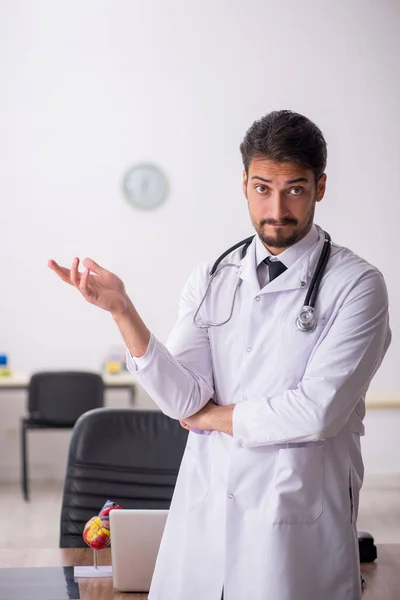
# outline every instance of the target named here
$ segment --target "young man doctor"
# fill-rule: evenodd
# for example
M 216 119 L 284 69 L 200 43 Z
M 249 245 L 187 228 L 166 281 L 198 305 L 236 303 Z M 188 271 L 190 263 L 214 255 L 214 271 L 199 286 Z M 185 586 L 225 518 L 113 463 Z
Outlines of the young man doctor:
M 354 253 L 333 243 L 316 302 L 316 329 L 302 333 L 295 325 L 325 242 L 324 232 L 313 223 L 316 203 L 323 199 L 326 183 L 326 143 L 319 128 L 305 117 L 287 110 L 268 114 L 250 126 L 240 147 L 244 164 L 243 187 L 256 235 L 243 259 L 240 248 L 231 252 L 220 264 L 233 263 L 239 268 L 222 268 L 215 278 L 194 321 L 194 316 L 205 295 L 212 264 L 197 267 L 183 289 L 179 317 L 166 346 L 157 340 L 142 321 L 119 278 L 88 258 L 83 261 L 84 271 L 80 273 L 78 257 L 69 270 L 50 260 L 49 266 L 65 281 L 75 286 L 87 301 L 112 313 L 128 348 L 128 367 L 164 413 L 181 422 L 190 431 L 175 490 L 149 596 L 150 600 L 220 600 L 222 591 L 226 600 L 359 600 L 361 596 L 356 523 L 359 493 L 363 477 L 360 437 L 364 433 L 365 393 L 390 344 L 387 291 L 381 273 Z M 229 317 L 235 295 L 232 318 L 220 327 L 209 327 L 209 322 L 220 324 Z

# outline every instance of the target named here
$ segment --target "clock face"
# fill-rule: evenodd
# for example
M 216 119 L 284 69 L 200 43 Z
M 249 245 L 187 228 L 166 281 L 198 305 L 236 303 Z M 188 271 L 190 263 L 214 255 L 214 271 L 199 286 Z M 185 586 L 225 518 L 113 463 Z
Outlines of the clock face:
M 123 181 L 123 191 L 128 201 L 136 207 L 144 209 L 151 209 L 156 207 L 163 203 L 167 196 L 168 192 L 168 184 L 165 175 L 157 166 L 150 164 L 140 164 L 128 170 Z

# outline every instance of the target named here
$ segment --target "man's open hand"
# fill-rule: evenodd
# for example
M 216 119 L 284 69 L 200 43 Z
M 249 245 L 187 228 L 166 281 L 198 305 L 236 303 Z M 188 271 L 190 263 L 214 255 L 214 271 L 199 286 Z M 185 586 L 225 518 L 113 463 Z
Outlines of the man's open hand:
M 83 265 L 85 268 L 83 272 L 79 271 L 80 258 L 75 258 L 70 269 L 58 265 L 54 260 L 49 260 L 48 265 L 63 281 L 73 286 L 81 293 L 85 300 L 113 314 L 113 316 L 124 313 L 129 307 L 131 303 L 126 293 L 124 284 L 120 278 L 111 272 L 105 269 L 89 258 L 84 258 Z

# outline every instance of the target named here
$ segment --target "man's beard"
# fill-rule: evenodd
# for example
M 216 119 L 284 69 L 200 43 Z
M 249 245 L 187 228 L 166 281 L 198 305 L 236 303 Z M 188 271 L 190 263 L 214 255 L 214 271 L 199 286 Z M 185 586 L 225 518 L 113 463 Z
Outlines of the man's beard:
M 264 233 L 263 227 L 265 224 L 269 224 L 273 225 L 277 223 L 277 221 L 270 219 L 263 219 L 258 226 L 253 223 L 259 237 L 265 246 L 278 249 L 287 248 L 293 245 L 302 239 L 308 233 L 311 228 L 313 221 L 315 209 L 315 202 L 314 200 L 309 216 L 302 226 L 296 229 L 289 235 L 284 235 L 283 231 L 278 229 L 276 230 L 276 234 L 273 236 Z M 297 225 L 299 221 L 288 217 L 280 220 L 278 224 L 285 225 L 293 224 Z

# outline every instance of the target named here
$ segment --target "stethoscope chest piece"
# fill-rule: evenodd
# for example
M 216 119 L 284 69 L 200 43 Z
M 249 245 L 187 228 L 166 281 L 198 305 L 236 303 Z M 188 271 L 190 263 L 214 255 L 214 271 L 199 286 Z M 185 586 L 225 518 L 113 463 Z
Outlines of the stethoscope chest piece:
M 310 306 L 303 306 L 299 315 L 296 321 L 296 325 L 299 331 L 305 332 L 309 332 L 313 331 L 316 327 L 316 319 L 314 315 L 314 307 Z

